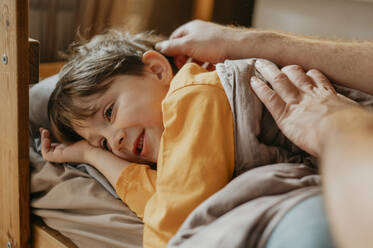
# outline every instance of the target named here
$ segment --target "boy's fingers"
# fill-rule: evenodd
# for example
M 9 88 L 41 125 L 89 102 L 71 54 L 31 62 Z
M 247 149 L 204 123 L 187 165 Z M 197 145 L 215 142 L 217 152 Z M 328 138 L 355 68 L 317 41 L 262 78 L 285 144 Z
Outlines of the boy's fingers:
M 44 159 L 51 150 L 51 143 L 50 136 L 48 130 L 44 129 L 41 129 L 41 143 L 42 143 L 41 147 L 42 157 L 43 155 Z
M 286 74 L 280 70 L 278 68 L 275 64 L 271 62 L 266 60 L 258 59 L 255 63 L 255 67 L 262 75 L 271 85 L 277 94 L 286 102 L 291 102 L 297 99 L 299 92 L 295 86 L 290 82 Z
M 44 138 L 45 137 L 49 139 L 50 138 L 50 134 L 48 130 L 46 129 L 43 130 L 44 134 Z
M 49 138 L 44 136 L 43 138 L 42 136 L 42 148 L 46 149 L 45 150 L 45 151 L 49 151 L 51 144 L 51 142 Z
M 210 63 L 206 69 L 209 71 L 213 71 L 217 69 L 216 68 L 214 64 Z
M 273 117 L 275 121 L 279 120 L 281 114 L 285 108 L 286 104 L 275 91 L 272 90 L 266 83 L 259 79 L 253 76 L 250 81 L 252 89 L 267 108 Z

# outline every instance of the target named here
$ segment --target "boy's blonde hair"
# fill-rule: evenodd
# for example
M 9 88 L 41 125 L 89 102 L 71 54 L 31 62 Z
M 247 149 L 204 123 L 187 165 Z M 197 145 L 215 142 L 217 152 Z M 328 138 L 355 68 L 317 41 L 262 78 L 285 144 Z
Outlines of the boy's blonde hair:
M 105 92 L 110 85 L 110 80 L 105 79 L 120 74 L 125 74 L 138 75 L 142 73 L 143 66 L 142 57 L 145 52 L 153 49 L 156 42 L 163 39 L 150 33 L 142 33 L 134 35 L 116 30 L 111 30 L 104 34 L 97 35 L 88 42 L 81 39 L 70 46 L 68 53 L 68 62 L 62 69 L 59 74 L 59 80 L 49 99 L 48 106 L 48 114 L 52 132 L 59 141 L 65 143 L 73 143 L 83 138 L 72 129 L 72 124 L 79 125 L 79 120 L 83 120 L 94 115 L 97 111 L 94 107 L 83 104 L 78 104 L 82 101 L 75 101 L 79 99 L 83 100 L 90 96 L 99 96 Z

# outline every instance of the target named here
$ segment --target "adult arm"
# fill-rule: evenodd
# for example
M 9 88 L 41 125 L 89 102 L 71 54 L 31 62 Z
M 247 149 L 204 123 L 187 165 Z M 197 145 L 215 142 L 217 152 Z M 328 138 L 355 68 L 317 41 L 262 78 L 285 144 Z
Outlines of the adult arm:
M 323 175 L 324 189 L 327 211 L 331 224 L 333 234 L 340 247 L 367 247 L 373 244 L 372 230 L 373 228 L 373 217 L 372 213 L 373 205 L 373 197 L 372 193 L 373 185 L 373 157 L 372 153 L 373 143 L 373 114 L 363 110 L 351 110 L 338 113 L 333 116 L 333 120 L 329 122 L 327 127 L 330 132 L 325 138 L 325 144 L 321 154 L 322 164 L 321 171 Z
M 373 42 L 367 41 L 333 41 L 273 31 L 230 27 L 197 20 L 187 23 L 180 27 L 170 36 L 170 40 L 165 41 L 157 44 L 156 48 L 163 53 L 171 56 L 182 55 L 189 56 L 201 61 L 206 61 L 214 63 L 223 61 L 225 59 L 236 59 L 252 57 L 268 59 L 281 67 L 293 64 L 301 65 L 306 70 L 313 68 L 321 71 L 330 79 L 340 84 L 373 94 Z
M 373 225 L 373 217 L 371 213 L 373 206 L 373 196 L 371 192 L 373 185 L 373 158 L 371 150 L 373 146 L 373 113 L 360 107 L 355 103 L 337 94 L 325 76 L 316 70 L 311 70 L 306 73 L 298 66 L 287 66 L 280 71 L 275 65 L 267 61 L 260 61 L 256 63 L 256 67 L 270 83 L 273 89 L 269 88 L 263 81 L 253 78 L 251 84 L 253 89 L 269 110 L 280 128 L 289 139 L 306 150 L 321 158 L 321 169 L 328 215 L 332 230 L 338 247 L 366 247 L 373 243 L 371 232 Z

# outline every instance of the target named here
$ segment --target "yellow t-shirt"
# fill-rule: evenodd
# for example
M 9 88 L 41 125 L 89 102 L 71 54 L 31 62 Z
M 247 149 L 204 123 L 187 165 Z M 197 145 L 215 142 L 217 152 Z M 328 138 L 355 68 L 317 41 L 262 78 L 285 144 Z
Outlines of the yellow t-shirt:
M 203 201 L 226 185 L 232 177 L 234 169 L 234 145 L 233 116 L 226 96 L 216 71 L 209 72 L 195 64 L 187 64 L 176 74 L 171 83 L 169 91 L 162 103 L 163 121 L 165 128 L 162 136 L 157 164 L 157 171 L 151 169 L 146 165 L 133 164 L 125 168 L 121 173 L 116 185 L 116 190 L 119 196 L 139 217 L 143 218 L 144 226 L 144 232 L 143 247 L 166 247 L 168 241 L 177 231 L 188 215 Z

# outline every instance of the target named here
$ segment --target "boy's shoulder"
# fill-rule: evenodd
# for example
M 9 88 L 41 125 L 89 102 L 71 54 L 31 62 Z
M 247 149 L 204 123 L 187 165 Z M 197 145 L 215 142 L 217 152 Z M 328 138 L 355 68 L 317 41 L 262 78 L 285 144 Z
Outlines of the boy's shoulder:
M 209 71 L 195 63 L 187 63 L 182 67 L 174 77 L 171 82 L 170 87 L 168 94 L 171 94 L 176 91 L 182 88 L 196 86 L 194 85 L 199 85 L 214 86 L 219 88 L 224 89 L 221 83 L 218 75 L 216 71 Z

